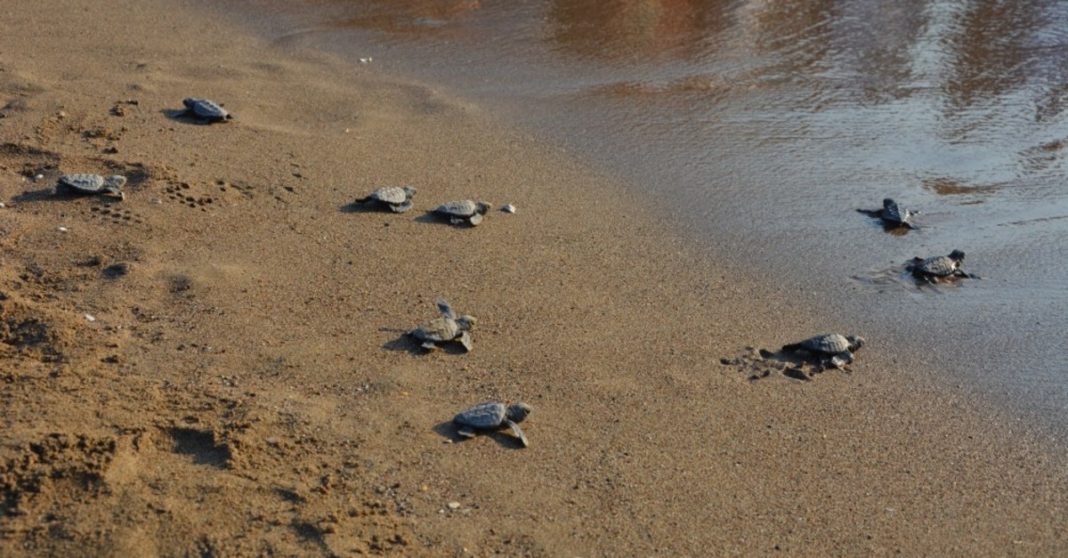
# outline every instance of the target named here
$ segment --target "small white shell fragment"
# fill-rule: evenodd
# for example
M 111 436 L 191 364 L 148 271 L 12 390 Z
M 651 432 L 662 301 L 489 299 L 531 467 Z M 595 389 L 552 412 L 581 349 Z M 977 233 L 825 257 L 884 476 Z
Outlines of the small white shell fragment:
M 95 322 L 96 320 L 96 318 L 92 315 L 87 313 L 85 314 L 84 315 L 85 319 L 90 322 Z
M 461 506 L 460 502 L 455 501 L 452 501 L 448 502 L 447 507 L 451 510 L 455 510 L 459 509 Z
M 42 174 L 38 174 L 34 176 L 34 180 L 37 181 L 44 179 L 44 175 Z
M 374 58 L 370 57 L 361 57 L 358 61 L 362 64 L 367 64 L 372 62 Z
M 0 202 L 0 209 L 5 208 L 6 208 L 6 205 L 2 202 Z
M 59 226 L 57 230 L 60 232 L 64 232 L 64 233 L 68 232 L 69 229 L 63 226 Z
M 511 204 L 507 204 L 502 207 L 501 210 L 507 213 L 512 214 L 516 213 L 517 207 Z

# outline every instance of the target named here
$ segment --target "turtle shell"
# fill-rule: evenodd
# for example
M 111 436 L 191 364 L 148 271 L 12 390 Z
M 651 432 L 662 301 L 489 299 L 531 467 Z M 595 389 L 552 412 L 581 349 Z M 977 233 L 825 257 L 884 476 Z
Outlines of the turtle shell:
M 835 354 L 845 352 L 850 350 L 850 342 L 844 335 L 834 333 L 828 334 L 821 334 L 805 340 L 797 344 L 800 348 L 814 353 Z
M 952 275 L 960 266 L 960 262 L 947 256 L 935 256 L 937 257 L 928 258 L 920 262 L 915 266 L 915 270 L 926 275 L 941 277 L 946 277 Z
M 193 114 L 199 118 L 211 121 L 222 121 L 230 118 L 229 112 L 217 103 L 209 99 L 187 98 L 182 102 Z
M 893 224 L 903 224 L 907 222 L 910 216 L 908 210 L 902 210 L 896 202 L 891 199 L 886 199 L 884 202 L 884 207 L 882 213 L 883 219 Z
M 456 320 L 446 317 L 439 317 L 425 323 L 410 332 L 411 335 L 421 340 L 439 342 L 450 341 L 458 337 L 462 332 L 460 326 Z
M 505 404 L 498 402 L 484 402 L 461 412 L 454 417 L 453 422 L 459 425 L 479 429 L 490 429 L 499 428 L 504 422 L 507 410 Z
M 480 208 L 478 204 L 471 200 L 460 200 L 448 202 L 439 206 L 433 212 L 444 215 L 460 217 L 470 217 L 479 212 Z
M 391 187 L 384 187 L 376 189 L 370 196 L 373 199 L 384 203 L 397 205 L 405 203 L 409 198 L 408 194 L 403 188 L 393 186 Z
M 105 184 L 105 178 L 96 174 L 71 174 L 62 176 L 58 182 L 59 186 L 75 190 L 79 192 L 93 194 L 100 193 L 104 190 Z

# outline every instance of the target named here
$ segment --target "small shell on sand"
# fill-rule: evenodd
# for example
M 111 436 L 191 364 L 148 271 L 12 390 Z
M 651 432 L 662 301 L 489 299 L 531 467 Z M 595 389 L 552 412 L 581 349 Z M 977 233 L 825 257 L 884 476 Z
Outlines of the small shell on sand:
M 63 226 L 59 226 L 57 230 L 64 233 L 68 232 L 69 230 L 68 228 Z
M 501 211 L 511 214 L 515 214 L 517 209 L 514 205 L 510 204 L 509 204 L 502 206 Z
M 95 316 L 87 313 L 83 315 L 85 319 L 90 322 L 95 322 L 96 320 Z

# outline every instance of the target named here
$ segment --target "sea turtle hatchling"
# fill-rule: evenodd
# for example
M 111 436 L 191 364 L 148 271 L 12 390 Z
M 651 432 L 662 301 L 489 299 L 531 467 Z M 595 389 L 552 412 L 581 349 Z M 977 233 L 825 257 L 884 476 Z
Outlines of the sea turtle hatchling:
M 416 192 L 415 188 L 411 186 L 396 187 L 396 186 L 378 188 L 369 195 L 363 198 L 357 199 L 355 203 L 373 203 L 380 206 L 386 207 L 390 210 L 396 213 L 402 213 L 411 209 L 413 205 L 412 200 Z
M 435 302 L 442 315 L 423 324 L 406 334 L 421 342 L 422 348 L 434 351 L 439 343 L 455 341 L 462 345 L 465 351 L 470 352 L 473 347 L 470 331 L 478 321 L 475 317 L 468 315 L 458 316 L 447 301 L 440 298 Z
M 885 226 L 889 228 L 902 228 L 914 229 L 918 228 L 911 222 L 912 217 L 920 213 L 902 208 L 892 198 L 885 198 L 883 201 L 883 208 L 879 210 L 872 210 L 858 209 L 859 212 L 881 219 Z
M 820 364 L 825 367 L 839 368 L 854 361 L 853 353 L 864 345 L 865 340 L 858 336 L 846 336 L 835 333 L 828 333 L 815 336 L 797 343 L 787 344 L 782 347 L 782 351 L 799 352 L 806 352 L 820 359 Z
M 220 104 L 208 99 L 190 97 L 183 100 L 183 103 L 187 110 L 184 114 L 209 123 L 214 122 L 224 122 L 233 118 Z
M 449 219 L 450 223 L 454 225 L 458 225 L 466 223 L 472 226 L 476 226 L 483 220 L 483 216 L 488 212 L 491 207 L 489 203 L 481 201 L 477 202 L 470 200 L 459 200 L 446 203 L 439 206 L 431 212 L 436 215 Z
M 125 196 L 121 189 L 127 183 L 127 178 L 120 175 L 114 175 L 106 177 L 95 174 L 69 174 L 60 177 L 57 183 L 56 192 L 71 192 L 86 195 L 110 195 L 123 200 Z
M 517 423 L 522 422 L 533 409 L 528 405 L 520 402 L 507 406 L 503 403 L 492 401 L 479 404 L 461 412 L 454 417 L 453 422 L 459 427 L 457 433 L 463 437 L 472 438 L 482 432 L 499 430 L 507 426 L 524 447 L 530 446 L 527 439 Z
M 972 278 L 978 278 L 977 276 L 964 272 L 961 268 L 966 254 L 960 250 L 953 250 L 948 256 L 937 256 L 924 259 L 917 257 L 905 268 L 919 278 L 931 281 L 953 277 Z

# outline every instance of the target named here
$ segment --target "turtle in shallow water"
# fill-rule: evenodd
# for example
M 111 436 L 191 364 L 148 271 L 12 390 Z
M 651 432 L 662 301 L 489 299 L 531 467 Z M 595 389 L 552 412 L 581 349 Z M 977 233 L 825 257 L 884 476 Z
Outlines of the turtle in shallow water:
M 185 115 L 210 123 L 215 122 L 224 122 L 233 118 L 220 104 L 208 99 L 190 97 L 183 100 L 183 103 L 186 108 Z
M 818 358 L 823 367 L 839 368 L 854 361 L 854 352 L 864 345 L 865 340 L 858 336 L 846 336 L 836 333 L 818 335 L 796 343 L 784 345 L 781 350 L 792 352 L 804 352 Z
M 458 427 L 458 434 L 468 438 L 472 438 L 483 432 L 499 430 L 507 426 L 511 429 L 513 435 L 519 440 L 523 447 L 530 446 L 527 439 L 517 423 L 522 422 L 533 409 L 528 405 L 520 402 L 507 406 L 503 403 L 492 401 L 479 404 L 461 412 L 454 417 L 453 421 Z
M 95 174 L 70 174 L 59 177 L 56 188 L 57 193 L 66 192 L 88 195 L 111 195 L 121 200 L 125 198 L 124 194 L 121 189 L 127 182 L 127 178 L 120 175 L 114 175 L 106 177 Z
M 450 223 L 454 225 L 458 225 L 466 223 L 472 226 L 476 226 L 483 220 L 483 216 L 490 210 L 491 204 L 481 201 L 477 202 L 470 200 L 459 200 L 449 202 L 441 205 L 434 209 L 432 213 L 441 217 L 449 219 Z
M 918 278 L 930 281 L 954 277 L 969 278 L 978 278 L 977 276 L 964 272 L 961 268 L 966 254 L 960 250 L 953 250 L 948 256 L 937 256 L 926 259 L 915 257 L 906 268 L 910 272 Z
M 920 213 L 917 211 L 913 211 L 900 207 L 892 198 L 887 198 L 883 200 L 883 208 L 879 210 L 874 210 L 858 209 L 859 212 L 881 219 L 884 225 L 888 228 L 899 228 L 916 229 L 917 227 L 911 221 L 912 217 Z
M 411 186 L 395 187 L 397 186 L 389 186 L 376 189 L 369 195 L 363 198 L 357 199 L 355 203 L 373 203 L 379 206 L 387 208 L 393 212 L 398 213 L 402 213 L 411 209 L 413 205 L 412 200 L 416 192 L 415 188 Z
M 453 341 L 457 342 L 469 353 L 473 347 L 470 331 L 478 321 L 475 317 L 468 315 L 457 316 L 449 303 L 440 297 L 435 303 L 442 315 L 423 324 L 406 333 L 420 342 L 423 348 L 429 350 L 435 350 L 438 344 Z

